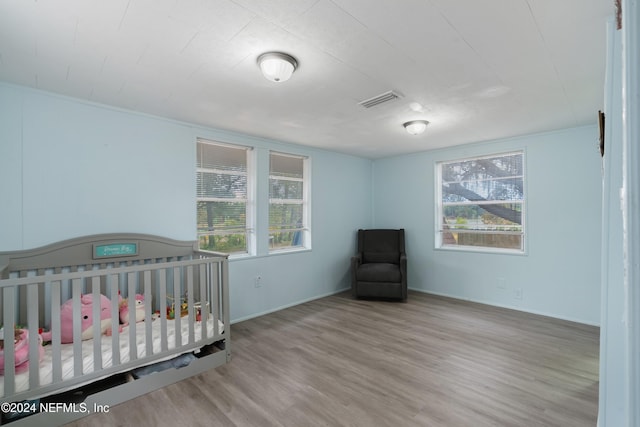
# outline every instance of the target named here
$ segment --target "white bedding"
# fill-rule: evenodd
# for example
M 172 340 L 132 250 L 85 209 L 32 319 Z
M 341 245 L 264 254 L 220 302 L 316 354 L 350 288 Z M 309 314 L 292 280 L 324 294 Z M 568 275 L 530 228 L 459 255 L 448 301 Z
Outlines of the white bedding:
M 74 367 L 73 344 L 61 344 L 62 380 L 74 378 Z M 39 365 L 40 385 L 45 386 L 52 383 L 52 345 L 44 346 L 45 352 L 44 358 Z M 94 372 L 94 339 L 82 341 L 83 373 L 88 374 Z M 112 337 L 103 335 L 101 340 L 102 362 L 102 369 L 110 368 L 113 363 L 113 354 Z M 146 326 L 144 322 L 138 322 L 136 326 L 136 336 L 137 358 L 142 360 L 146 355 Z M 130 361 L 129 326 L 125 326 L 119 336 L 120 364 Z M 153 354 L 161 353 L 161 319 L 155 319 L 152 323 Z M 175 349 L 176 333 L 175 320 L 167 320 L 167 349 Z M 16 392 L 29 391 L 29 371 L 16 375 Z M 189 324 L 185 316 L 181 320 L 181 342 L 183 346 L 189 344 Z M 89 381 L 64 388 L 57 389 L 49 394 L 63 392 L 114 374 L 113 371 L 103 377 L 93 378 Z M 215 337 L 213 319 L 209 316 L 206 329 L 206 339 Z M 202 339 L 202 322 L 195 322 L 194 329 L 194 338 L 196 342 Z M 165 357 L 145 364 L 154 363 L 178 356 L 181 352 L 177 351 Z M 0 397 L 4 397 L 4 377 L 0 383 Z M 222 334 L 224 330 L 223 322 L 218 321 L 218 333 Z M 35 397 L 43 397 L 48 394 L 43 394 Z M 146 365 L 142 362 L 137 367 Z M 122 370 L 128 370 L 133 369 L 130 367 Z

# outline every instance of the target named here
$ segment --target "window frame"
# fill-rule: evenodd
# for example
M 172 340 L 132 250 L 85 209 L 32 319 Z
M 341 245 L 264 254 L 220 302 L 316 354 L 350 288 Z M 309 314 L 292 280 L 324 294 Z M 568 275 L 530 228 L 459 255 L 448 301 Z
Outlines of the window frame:
M 527 191 L 526 152 L 523 148 L 509 151 L 457 158 L 449 160 L 436 161 L 434 169 L 435 195 L 434 223 L 435 227 L 434 237 L 434 246 L 435 250 L 459 251 L 519 255 L 526 255 L 528 242 L 526 222 L 527 210 Z M 522 179 L 522 200 L 499 200 L 479 203 L 475 201 L 443 203 L 443 184 L 442 169 L 443 165 L 486 159 L 491 159 L 509 156 L 520 155 L 522 164 L 522 174 L 513 176 Z M 484 204 L 519 204 L 521 208 L 520 231 L 494 231 L 470 230 L 463 232 L 469 234 L 520 235 L 520 248 L 513 248 L 472 245 L 445 244 L 443 236 L 445 230 L 443 220 L 445 207 L 456 205 L 482 206 Z
M 311 160 L 309 156 L 290 153 L 273 150 L 269 150 L 268 157 L 269 161 L 268 174 L 268 188 L 269 188 L 267 213 L 268 221 L 267 243 L 268 249 L 268 254 L 278 254 L 290 252 L 297 252 L 311 249 L 311 223 L 310 192 Z M 301 241 L 301 245 L 278 247 L 273 247 L 271 242 L 274 234 L 270 221 L 271 215 L 271 208 L 273 204 L 289 204 L 293 205 L 297 204 L 302 205 L 302 215 L 300 227 L 289 229 L 300 233 Z M 302 178 L 286 177 L 272 174 L 271 161 L 273 155 L 293 158 L 302 160 Z M 302 182 L 302 199 L 275 199 L 271 198 L 271 182 L 273 179 L 282 180 L 288 180 L 298 182 Z
M 242 145 L 222 142 L 205 138 L 198 137 L 196 142 L 196 236 L 198 244 L 198 248 L 201 248 L 201 236 L 210 235 L 225 235 L 237 234 L 236 230 L 228 230 L 228 232 L 219 232 L 203 233 L 199 230 L 197 217 L 198 213 L 198 204 L 201 202 L 238 202 L 239 199 L 214 197 L 201 197 L 198 193 L 198 174 L 202 172 L 227 174 L 232 175 L 242 175 L 246 176 L 246 197 L 239 200 L 245 204 L 245 221 L 244 228 L 239 227 L 238 230 L 244 230 L 245 236 L 245 251 L 229 252 L 230 258 L 238 258 L 256 255 L 256 240 L 255 185 L 256 178 L 255 151 L 253 147 Z M 245 159 L 246 171 L 241 173 L 232 173 L 228 171 L 211 168 L 203 168 L 198 165 L 201 144 L 211 145 L 223 148 L 241 150 L 245 152 Z

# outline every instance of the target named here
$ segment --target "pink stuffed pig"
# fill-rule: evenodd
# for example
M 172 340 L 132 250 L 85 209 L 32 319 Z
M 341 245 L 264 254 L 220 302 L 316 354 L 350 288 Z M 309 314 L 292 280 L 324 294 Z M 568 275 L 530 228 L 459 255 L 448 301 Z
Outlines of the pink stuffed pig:
M 15 370 L 16 374 L 24 372 L 28 370 L 29 362 L 29 356 L 28 329 L 22 329 L 16 328 L 14 336 L 14 348 Z M 4 364 L 5 360 L 4 355 L 4 345 L 0 345 L 0 375 L 4 375 Z M 39 358 L 41 362 L 45 354 L 42 345 L 42 338 L 38 336 L 39 342 Z M 3 344 L 4 340 L 0 340 Z
M 144 303 L 144 296 L 140 294 L 136 294 L 134 299 L 135 303 L 135 322 L 139 322 L 144 320 L 145 316 Z M 130 320 L 130 315 L 128 299 L 123 299 L 120 303 L 119 313 L 120 321 L 124 325 L 128 324 Z
M 93 338 L 93 294 L 81 295 L 81 314 L 80 318 L 81 326 L 81 340 L 87 340 Z M 61 309 L 61 343 L 73 343 L 73 300 L 71 299 L 62 304 Z M 100 295 L 100 321 L 99 325 L 101 334 L 105 334 L 110 335 L 112 322 L 111 311 L 111 302 L 105 295 Z M 52 336 L 51 332 L 46 332 L 41 335 L 45 341 L 51 341 Z

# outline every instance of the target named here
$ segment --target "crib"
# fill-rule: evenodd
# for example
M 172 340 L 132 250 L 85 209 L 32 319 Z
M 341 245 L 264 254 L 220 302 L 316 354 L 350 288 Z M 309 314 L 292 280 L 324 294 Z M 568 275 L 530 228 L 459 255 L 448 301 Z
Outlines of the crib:
M 60 425 L 89 414 L 224 364 L 231 359 L 229 311 L 228 259 L 225 254 L 197 250 L 197 242 L 175 240 L 143 234 L 122 233 L 81 237 L 30 250 L 0 253 L 0 320 L 4 341 L 0 363 L 0 401 L 2 405 L 2 422 L 14 425 Z

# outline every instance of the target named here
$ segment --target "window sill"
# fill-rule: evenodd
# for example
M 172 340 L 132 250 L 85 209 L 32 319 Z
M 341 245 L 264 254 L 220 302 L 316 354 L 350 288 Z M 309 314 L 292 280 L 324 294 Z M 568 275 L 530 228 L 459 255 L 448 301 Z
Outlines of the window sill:
M 267 256 L 274 255 L 279 255 L 295 253 L 304 252 L 308 252 L 312 250 L 309 248 L 304 247 L 300 247 L 298 248 L 294 248 L 274 249 L 269 251 L 267 255 Z
M 244 254 L 232 256 L 228 257 L 230 262 L 250 260 L 253 259 L 265 258 L 274 256 L 278 256 L 295 254 L 311 252 L 313 250 L 309 248 L 301 248 L 299 249 L 286 249 L 275 251 L 271 251 L 265 254 L 256 255 Z
M 511 249 L 491 248 L 485 247 L 463 246 L 443 246 L 434 248 L 438 251 L 461 252 L 466 252 L 487 254 L 494 255 L 505 255 L 526 256 L 527 254 L 526 250 Z

